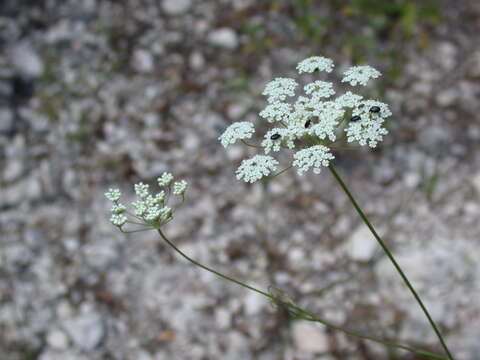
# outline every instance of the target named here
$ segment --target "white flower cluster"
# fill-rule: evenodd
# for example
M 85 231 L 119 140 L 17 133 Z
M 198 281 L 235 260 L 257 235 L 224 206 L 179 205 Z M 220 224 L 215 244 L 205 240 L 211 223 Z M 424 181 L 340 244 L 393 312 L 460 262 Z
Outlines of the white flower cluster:
M 226 148 L 228 145 L 233 144 L 238 140 L 248 139 L 252 137 L 253 133 L 255 132 L 254 125 L 250 122 L 236 122 L 229 126 L 222 135 L 218 138 L 223 146 Z
M 341 82 L 347 82 L 351 85 L 354 86 L 358 84 L 366 86 L 370 79 L 378 78 L 382 74 L 372 67 L 367 65 L 365 66 L 354 66 L 348 69 L 344 72 L 344 76 Z
M 334 155 L 330 153 L 330 149 L 326 146 L 320 145 L 316 145 L 311 147 L 306 148 L 299 151 L 294 154 L 294 159 L 293 165 L 298 167 L 298 174 L 302 176 L 302 173 L 307 171 L 312 167 L 315 174 L 319 174 L 322 166 L 328 167 L 330 160 L 334 159 Z
M 303 60 L 298 64 L 296 68 L 299 74 L 306 73 L 312 73 L 317 70 L 319 71 L 332 72 L 334 65 L 331 59 L 319 56 L 314 56 Z
M 333 84 L 328 82 L 322 81 L 314 81 L 313 83 L 307 84 L 304 88 L 304 90 L 307 95 L 311 95 L 313 99 L 317 100 L 323 98 L 327 98 L 335 94 L 335 92 L 333 89 Z
M 278 164 L 277 160 L 270 156 L 256 155 L 249 159 L 243 160 L 242 163 L 236 172 L 238 181 L 242 179 L 246 182 L 252 183 L 262 178 L 262 177 L 270 175 L 274 171 L 275 171 Z
M 367 145 L 370 147 L 375 148 L 378 142 L 383 140 L 383 136 L 389 133 L 383 126 L 385 119 L 393 114 L 390 111 L 387 104 L 378 101 L 368 100 L 362 102 L 356 107 L 353 110 L 352 115 L 360 117 L 358 121 L 353 122 L 351 121 L 345 129 L 348 142 L 358 141 L 359 144 L 363 146 Z M 378 110 L 378 112 L 372 112 L 372 110 Z
M 363 96 L 348 91 L 335 98 L 330 98 L 336 93 L 331 82 L 316 80 L 303 86 L 303 94 L 299 94 L 296 99 L 286 101 L 293 96 L 298 85 L 294 79 L 286 78 L 277 78 L 267 84 L 263 93 L 267 97 L 268 105 L 259 113 L 260 117 L 277 126 L 266 132 L 261 143 L 264 153 L 278 152 L 282 149 L 294 149 L 292 165 L 298 168 L 298 173 L 302 174 L 311 168 L 314 173 L 319 173 L 322 167 L 327 167 L 334 158 L 332 151 L 337 150 L 337 143 L 345 138 L 347 142 L 357 141 L 362 146 L 376 147 L 388 132 L 383 126 L 385 121 L 391 114 L 387 104 L 373 100 L 365 100 Z M 243 161 L 237 171 L 237 178 L 252 183 L 275 172 L 279 162 L 270 156 L 258 155 Z M 227 146 L 240 139 L 251 138 L 254 133 L 253 123 L 240 122 L 230 126 L 219 138 L 223 146 Z M 380 72 L 369 66 L 354 66 L 345 72 L 342 81 L 355 85 L 366 85 L 369 80 L 380 76 Z M 313 56 L 302 61 L 296 66 L 299 73 L 312 73 L 318 71 L 331 72 L 334 67 L 333 60 L 319 56 Z
M 294 79 L 286 78 L 277 78 L 267 84 L 262 94 L 263 95 L 267 96 L 267 101 L 270 103 L 274 103 L 285 100 L 288 95 L 290 97 L 295 95 L 295 90 L 298 85 Z
M 265 119 L 271 123 L 277 121 L 279 122 L 284 121 L 288 121 L 290 111 L 291 111 L 291 104 L 277 102 L 277 103 L 270 104 L 263 110 L 259 113 L 260 117 Z
M 137 201 L 130 203 L 134 209 L 134 214 L 129 213 L 126 206 L 119 202 L 121 195 L 120 189 L 109 189 L 104 195 L 113 203 L 111 211 L 112 213 L 110 220 L 112 224 L 120 228 L 127 223 L 140 225 L 144 225 L 150 228 L 159 228 L 164 225 L 172 219 L 173 211 L 167 204 L 167 199 L 166 192 L 170 193 L 170 186 L 174 178 L 172 174 L 165 172 L 156 180 L 160 186 L 166 188 L 153 195 L 149 192 L 149 185 L 141 182 L 134 185 L 134 190 L 138 198 Z M 173 183 L 173 195 L 182 196 L 182 201 L 187 188 L 187 182 L 183 180 Z M 134 221 L 129 220 L 128 215 L 130 215 Z
M 183 196 L 186 190 L 188 185 L 186 181 L 184 180 L 180 180 L 182 181 L 176 182 L 175 181 L 174 186 L 173 193 L 174 195 Z
M 279 152 L 282 146 L 289 148 L 294 148 L 294 138 L 289 130 L 285 128 L 273 128 L 266 133 L 264 139 L 261 144 L 264 150 L 267 155 L 270 151 Z

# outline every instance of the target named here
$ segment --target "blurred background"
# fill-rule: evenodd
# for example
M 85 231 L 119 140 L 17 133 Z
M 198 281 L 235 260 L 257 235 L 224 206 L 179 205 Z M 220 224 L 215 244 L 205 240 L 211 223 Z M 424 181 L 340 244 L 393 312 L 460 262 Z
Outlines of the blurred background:
M 458 359 L 480 359 L 480 200 L 480 105 L 480 2 L 476 0 L 320 0 L 1 0 L 0 7 L 0 356 L 1 360 L 166 359 L 296 359 L 421 359 L 301 321 L 295 321 L 260 297 L 195 268 L 172 253 L 153 231 L 125 237 L 108 222 L 110 206 L 103 194 L 108 187 L 120 186 L 126 202 L 133 199 L 133 182 L 152 183 L 165 170 L 190 182 L 186 205 L 164 230 L 183 250 L 200 261 L 263 289 L 276 289 L 323 318 L 355 330 L 441 353 L 436 337 L 411 296 L 328 172 L 300 177 L 292 170 L 266 186 L 236 181 L 234 173 L 241 160 L 255 153 L 238 145 L 225 150 L 216 139 L 231 122 L 242 120 L 255 122 L 259 140 L 266 129 L 256 115 L 266 105 L 261 90 L 271 78 L 294 76 L 296 63 L 313 54 L 335 59 L 337 73 L 354 64 L 371 64 L 384 74 L 369 89 L 372 96 L 390 104 L 393 114 L 385 141 L 375 150 L 337 153 L 335 164 L 411 278 Z

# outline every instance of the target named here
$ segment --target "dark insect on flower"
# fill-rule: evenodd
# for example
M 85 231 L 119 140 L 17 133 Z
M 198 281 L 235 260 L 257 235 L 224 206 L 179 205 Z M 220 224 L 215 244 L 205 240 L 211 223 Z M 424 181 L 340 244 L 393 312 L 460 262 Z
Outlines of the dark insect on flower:
M 369 111 L 373 113 L 379 113 L 381 109 L 379 108 L 381 107 L 376 106 L 372 106 Z
M 361 118 L 361 117 L 357 115 L 355 116 L 354 116 L 349 120 L 352 122 L 356 122 L 362 119 Z
M 304 126 L 305 128 L 309 128 L 311 124 L 312 120 L 310 119 L 308 119 L 305 124 Z
M 272 140 L 276 140 L 280 138 L 281 136 L 281 135 L 277 133 L 275 134 L 274 134 L 270 137 Z
M 364 108 L 365 105 L 364 104 L 360 104 L 358 107 L 359 109 Z

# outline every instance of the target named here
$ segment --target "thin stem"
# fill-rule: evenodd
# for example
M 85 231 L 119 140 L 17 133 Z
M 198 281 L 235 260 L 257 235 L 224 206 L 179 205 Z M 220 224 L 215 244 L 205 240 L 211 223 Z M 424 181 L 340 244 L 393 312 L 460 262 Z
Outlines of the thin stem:
M 256 145 L 252 144 L 249 143 L 242 139 L 241 138 L 241 142 L 250 147 L 262 149 L 264 148 L 261 146 Z
M 317 322 L 346 334 L 375 342 L 388 346 L 410 351 L 410 352 L 436 359 L 443 360 L 448 360 L 444 357 L 436 354 L 421 350 L 417 350 L 407 346 L 397 344 L 374 337 L 361 334 L 335 325 L 325 320 L 315 317 L 307 311 L 290 302 L 284 301 L 270 293 L 261 290 L 221 273 L 200 263 L 193 259 L 183 252 L 172 242 L 168 239 L 161 229 L 156 229 L 162 238 L 172 249 L 189 262 L 228 281 L 229 281 L 262 295 L 278 304 L 285 306 L 296 311 L 299 318 L 313 322 Z
M 449 350 L 438 328 L 419 296 L 402 269 L 385 243 L 380 237 L 358 204 L 347 186 L 331 164 L 329 165 L 329 169 L 346 194 L 361 218 L 370 230 L 394 266 L 409 289 L 424 313 L 438 338 L 449 359 L 454 360 L 453 356 Z
M 143 222 L 144 223 L 134 222 L 136 221 L 127 220 L 126 222 L 130 224 L 139 225 L 143 226 L 147 225 L 147 224 Z
M 293 165 L 291 165 L 278 172 L 278 173 L 264 179 L 264 180 L 268 181 L 271 180 L 276 177 L 287 171 L 293 167 Z
M 154 230 L 154 228 L 150 227 L 148 228 L 139 229 L 135 230 L 127 231 L 120 229 L 121 232 L 127 234 L 140 232 L 145 231 Z
M 357 150 L 361 148 L 360 146 L 332 146 L 331 149 L 334 150 Z

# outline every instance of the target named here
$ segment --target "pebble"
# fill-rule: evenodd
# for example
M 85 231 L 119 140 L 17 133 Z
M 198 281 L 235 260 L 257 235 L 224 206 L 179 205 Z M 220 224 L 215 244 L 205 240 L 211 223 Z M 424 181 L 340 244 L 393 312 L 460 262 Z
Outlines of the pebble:
M 477 172 L 471 179 L 472 184 L 478 195 L 480 196 L 480 172 Z
M 64 325 L 65 329 L 76 346 L 86 351 L 91 351 L 99 345 L 104 336 L 105 331 L 103 322 L 99 314 L 90 314 L 80 315 L 72 319 L 66 321 Z
M 146 50 L 142 49 L 138 49 L 134 51 L 133 60 L 133 67 L 138 71 L 144 73 L 148 73 L 154 70 L 154 59 L 152 54 Z
M 347 253 L 353 260 L 358 261 L 366 261 L 370 260 L 375 253 L 377 249 L 377 242 L 371 233 L 367 226 L 362 224 L 353 232 L 349 239 L 347 243 Z
M 207 39 L 210 44 L 223 48 L 228 49 L 235 49 L 238 45 L 238 39 L 236 33 L 230 28 L 220 28 L 210 32 Z
M 66 334 L 62 331 L 58 329 L 54 329 L 56 330 L 51 330 L 47 335 L 46 339 L 48 344 L 50 347 L 58 350 L 62 350 L 67 348 L 68 344 L 68 338 Z
M 29 44 L 21 43 L 13 48 L 10 55 L 13 66 L 15 67 L 17 71 L 24 75 L 27 75 L 33 77 L 38 77 L 43 73 L 44 69 L 44 65 L 42 60 L 36 52 Z
M 163 0 L 162 5 L 162 9 L 167 15 L 174 16 L 183 14 L 189 10 L 192 4 L 192 0 Z
M 261 295 L 254 292 L 249 292 L 245 299 L 244 308 L 246 316 L 247 315 L 251 316 L 259 313 L 267 303 L 267 300 Z
M 323 330 L 317 325 L 305 322 L 295 322 L 292 328 L 292 336 L 296 347 L 301 351 L 309 353 L 322 353 L 328 351 L 328 340 L 327 336 Z

